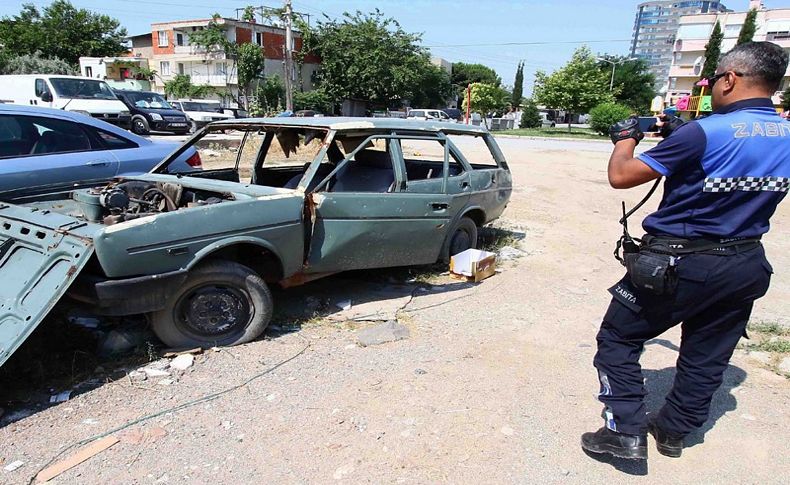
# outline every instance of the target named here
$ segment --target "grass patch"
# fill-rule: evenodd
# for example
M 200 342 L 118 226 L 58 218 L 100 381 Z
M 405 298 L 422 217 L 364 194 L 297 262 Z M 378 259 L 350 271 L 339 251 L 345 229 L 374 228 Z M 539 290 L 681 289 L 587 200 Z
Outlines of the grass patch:
M 779 336 L 790 336 L 790 328 L 781 325 L 777 322 L 757 322 L 748 324 L 748 330 L 764 334 Z
M 504 132 L 495 132 L 495 134 L 503 134 L 519 136 L 549 137 L 554 138 L 567 138 L 582 139 L 607 140 L 607 137 L 599 135 L 591 129 L 587 128 L 580 128 L 572 127 L 570 133 L 566 127 L 558 126 L 554 128 L 531 128 L 511 130 Z
M 526 237 L 526 233 L 519 232 L 497 227 L 488 226 L 479 229 L 478 239 L 479 245 L 479 249 L 490 252 L 498 253 L 504 247 L 509 246 L 519 248 L 520 241 Z
M 790 341 L 783 339 L 778 339 L 776 340 L 765 340 L 759 343 L 747 345 L 747 350 L 785 354 L 790 352 Z

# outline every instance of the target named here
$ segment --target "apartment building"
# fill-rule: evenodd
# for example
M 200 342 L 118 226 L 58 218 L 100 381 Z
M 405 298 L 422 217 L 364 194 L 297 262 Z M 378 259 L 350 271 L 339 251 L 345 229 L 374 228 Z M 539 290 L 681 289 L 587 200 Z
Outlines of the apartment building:
M 638 57 L 646 60 L 652 73 L 656 76 L 656 89 L 663 92 L 666 88 L 666 83 L 672 59 L 673 45 L 676 39 L 679 19 L 684 15 L 726 12 L 727 9 L 722 2 L 711 0 L 682 1 L 676 0 L 667 1 L 651 1 L 642 3 L 637 6 L 637 11 L 632 38 L 631 57 Z
M 746 17 L 746 11 L 684 16 L 679 21 L 677 38 L 674 43 L 672 61 L 668 76 L 668 89 L 665 100 L 668 104 L 675 104 L 679 98 L 690 95 L 696 82 L 699 81 L 704 63 L 705 46 L 708 41 L 716 22 L 719 21 L 724 34 L 721 50 L 723 54 L 734 47 Z M 765 9 L 760 1 L 751 1 L 748 7 L 758 9 L 756 21 L 757 28 L 753 41 L 772 41 L 790 52 L 790 9 Z M 780 90 L 775 93 L 773 100 L 776 105 L 780 104 L 782 91 L 790 85 L 790 69 L 788 69 Z
M 152 83 L 152 89 L 163 93 L 164 83 L 174 78 L 178 74 L 189 75 L 193 84 L 208 85 L 219 88 L 237 89 L 238 80 L 234 60 L 226 58 L 223 52 L 207 53 L 203 48 L 190 44 L 190 35 L 207 27 L 213 19 L 199 19 L 156 23 L 151 25 L 152 33 L 130 37 L 132 57 L 146 58 L 150 68 L 157 71 L 157 75 Z M 278 27 L 270 26 L 234 19 L 220 18 L 215 21 L 224 28 L 226 38 L 231 42 L 240 43 L 253 43 L 261 47 L 265 56 L 264 75 L 269 76 L 276 75 L 284 78 L 285 38 L 285 29 Z M 290 74 L 296 88 L 300 86 L 305 90 L 312 89 L 312 78 L 320 63 L 320 59 L 313 55 L 307 55 L 301 69 L 296 64 Z M 294 32 L 292 50 L 297 51 L 302 48 L 302 40 L 298 32 Z

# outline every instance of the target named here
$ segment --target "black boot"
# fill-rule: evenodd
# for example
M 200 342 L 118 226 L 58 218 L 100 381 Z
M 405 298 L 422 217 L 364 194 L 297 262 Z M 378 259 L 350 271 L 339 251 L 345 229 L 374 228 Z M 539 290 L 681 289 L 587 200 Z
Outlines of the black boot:
M 655 438 L 657 450 L 660 453 L 665 456 L 676 458 L 681 457 L 683 446 L 683 438 L 670 435 L 656 424 L 657 417 L 651 414 L 648 418 L 648 431 Z
M 596 432 L 584 433 L 581 438 L 581 445 L 583 449 L 593 453 L 607 453 L 621 458 L 632 459 L 647 459 L 647 439 L 646 435 L 634 435 L 615 432 L 605 427 L 603 427 Z

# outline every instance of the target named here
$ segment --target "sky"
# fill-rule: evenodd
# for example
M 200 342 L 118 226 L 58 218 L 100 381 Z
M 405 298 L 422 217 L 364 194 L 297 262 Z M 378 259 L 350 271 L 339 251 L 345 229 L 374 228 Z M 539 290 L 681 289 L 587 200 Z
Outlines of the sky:
M 578 46 L 586 44 L 597 54 L 628 55 L 636 9 L 640 1 L 622 0 L 415 0 L 292 0 L 294 10 L 311 15 L 311 23 L 325 14 L 334 18 L 346 11 L 369 12 L 377 8 L 387 16 L 395 18 L 406 32 L 422 33 L 422 44 L 430 49 L 433 55 L 455 62 L 480 63 L 495 69 L 506 85 L 512 85 L 518 62 L 524 60 L 525 94 L 530 93 L 535 70 L 552 71 L 564 65 Z M 225 17 L 236 18 L 235 9 L 250 5 L 282 6 L 282 0 L 268 0 L 262 3 L 251 0 L 71 0 L 73 5 L 116 17 L 131 35 L 150 32 L 150 23 L 186 19 L 208 18 L 216 12 Z M 49 0 L 0 0 L 0 16 L 13 15 L 19 11 L 21 3 L 31 3 L 42 7 L 50 4 Z M 724 0 L 728 8 L 738 11 L 747 10 L 748 0 Z M 763 0 L 767 8 L 790 8 L 790 0 Z

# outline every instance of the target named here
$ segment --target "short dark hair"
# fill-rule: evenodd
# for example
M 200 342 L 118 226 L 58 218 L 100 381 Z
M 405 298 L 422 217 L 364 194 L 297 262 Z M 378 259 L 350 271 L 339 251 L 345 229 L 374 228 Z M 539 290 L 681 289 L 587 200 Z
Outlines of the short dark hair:
M 788 54 L 782 47 L 770 42 L 749 42 L 737 46 L 722 56 L 718 65 L 721 70 L 738 71 L 753 77 L 761 84 L 771 91 L 778 91 L 788 66 Z

